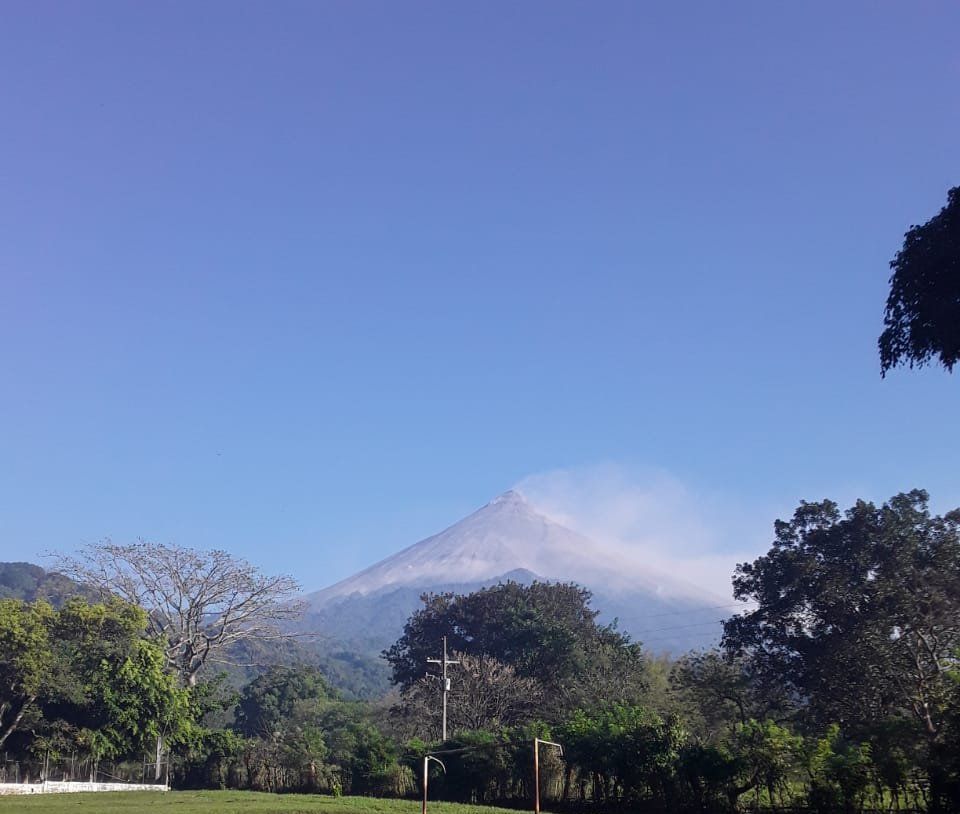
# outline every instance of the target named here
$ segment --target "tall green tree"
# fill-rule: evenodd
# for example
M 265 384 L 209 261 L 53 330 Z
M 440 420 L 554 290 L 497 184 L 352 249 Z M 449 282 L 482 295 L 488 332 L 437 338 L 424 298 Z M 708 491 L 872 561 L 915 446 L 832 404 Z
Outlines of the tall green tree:
M 760 674 L 782 681 L 806 711 L 807 719 L 822 726 L 834 721 L 864 727 L 897 715 L 909 716 L 926 739 L 936 740 L 942 728 L 950 693 L 949 671 L 955 664 L 960 641 L 960 511 L 931 517 L 927 493 L 917 490 L 896 496 L 880 507 L 861 500 L 843 514 L 834 502 L 802 503 L 789 522 L 777 521 L 774 544 L 766 555 L 737 567 L 733 585 L 736 599 L 756 601 L 757 609 L 725 622 L 724 644 L 730 653 L 748 656 Z
M 175 676 L 166 670 L 163 646 L 155 640 L 146 638 L 147 614 L 143 609 L 115 598 L 107 602 L 91 604 L 76 597 L 67 602 L 57 615 L 51 629 L 51 640 L 55 661 L 61 670 L 49 683 L 50 698 L 43 705 L 44 717 L 63 720 L 80 731 L 81 737 L 97 757 L 114 757 L 140 754 L 162 736 L 167 742 L 175 742 L 186 735 L 194 720 L 188 692 L 179 686 Z
M 949 190 L 947 204 L 940 213 L 921 226 L 912 226 L 905 236 L 903 246 L 890 265 L 893 271 L 884 319 L 884 330 L 879 339 L 882 375 L 899 364 L 922 366 L 935 359 L 950 372 L 960 358 L 960 186 Z

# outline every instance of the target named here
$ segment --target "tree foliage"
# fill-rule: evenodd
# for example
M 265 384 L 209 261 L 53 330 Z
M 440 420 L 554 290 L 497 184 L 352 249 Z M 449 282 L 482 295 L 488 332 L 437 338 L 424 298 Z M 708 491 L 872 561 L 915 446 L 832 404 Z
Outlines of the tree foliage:
M 922 226 L 912 226 L 905 236 L 903 246 L 890 265 L 893 271 L 884 319 L 885 328 L 879 339 L 882 374 L 902 363 L 921 366 L 936 358 L 949 372 L 960 359 L 960 186 L 948 191 L 948 203 L 939 213 Z
M 817 762 L 811 783 L 812 804 L 852 810 L 862 806 L 867 787 L 885 789 L 896 798 L 910 785 L 923 789 L 932 810 L 948 810 L 959 801 L 953 779 L 957 771 L 948 757 L 958 746 L 952 725 L 959 706 L 955 674 L 960 660 L 960 511 L 932 517 L 926 492 L 918 490 L 896 496 L 880 507 L 861 500 L 843 514 L 833 502 L 802 503 L 789 522 L 777 521 L 775 541 L 767 555 L 737 567 L 734 584 L 736 598 L 756 601 L 757 609 L 726 621 L 724 642 L 729 654 L 750 660 L 754 673 L 783 688 L 799 709 L 798 726 L 819 735 L 817 750 L 835 755 Z M 911 778 L 911 767 L 924 775 L 923 782 Z
M 817 721 L 852 720 L 874 723 L 899 712 L 913 716 L 927 734 L 934 737 L 941 727 L 949 690 L 947 675 L 960 645 L 960 511 L 938 517 L 929 515 L 927 493 L 919 490 L 896 496 L 881 507 L 860 500 L 843 515 L 833 502 L 802 503 L 790 522 L 777 521 L 775 542 L 767 555 L 737 567 L 733 588 L 737 599 L 756 601 L 757 609 L 727 621 L 723 640 L 730 651 L 749 655 L 759 673 L 786 686 L 803 704 L 809 715 Z
M 651 799 L 676 803 L 675 771 L 685 733 L 678 721 L 665 721 L 644 707 L 615 704 L 604 708 L 592 710 L 578 709 L 557 731 L 557 737 L 564 743 L 568 761 L 582 773 L 584 780 L 589 778 L 594 802 L 640 802 Z
M 576 585 L 536 582 L 528 586 L 512 581 L 464 595 L 449 593 L 423 596 L 424 607 L 413 614 L 405 626 L 403 636 L 383 654 L 392 667 L 394 681 L 407 691 L 424 676 L 428 658 L 435 658 L 442 638 L 447 635 L 450 649 L 475 658 L 491 658 L 510 669 L 512 675 L 537 682 L 549 702 L 541 711 L 547 719 L 600 698 L 616 701 L 636 700 L 644 690 L 644 661 L 640 647 L 613 628 L 596 623 L 597 611 L 590 607 L 590 592 Z M 455 687 L 458 679 L 455 667 L 451 677 Z
M 144 610 L 117 599 L 92 605 L 76 597 L 58 611 L 43 601 L 29 604 L 14 600 L 0 600 L 0 674 L 4 728 L 0 736 L 0 745 L 16 734 L 25 742 L 19 746 L 29 748 L 31 741 L 55 742 L 97 757 L 134 754 L 162 734 L 175 741 L 191 724 L 192 715 L 187 695 L 164 668 L 164 652 L 158 644 L 143 637 L 147 622 Z M 30 712 L 35 717 L 28 732 L 20 724 Z
M 0 748 L 18 727 L 27 711 L 43 690 L 53 667 L 53 658 L 50 647 L 50 628 L 56 613 L 46 601 L 29 604 L 16 600 L 0 600 Z
M 788 719 L 793 711 L 789 700 L 781 690 L 779 682 L 755 669 L 755 661 L 741 654 L 725 654 L 716 650 L 687 653 L 678 659 L 674 667 L 672 678 L 674 688 L 681 698 L 681 707 L 689 726 L 704 742 L 715 743 L 721 742 L 750 720 Z
M 205 731 L 177 755 L 184 784 L 202 787 L 211 783 L 263 791 L 303 791 L 403 796 L 412 789 L 412 773 L 398 761 L 396 743 L 372 722 L 369 706 L 342 700 L 332 693 L 316 667 L 274 667 L 241 689 L 235 711 L 235 722 L 229 738 L 216 731 Z
M 270 737 L 279 730 L 283 722 L 289 719 L 299 707 L 306 704 L 315 707 L 321 702 L 332 700 L 333 696 L 322 674 L 314 667 L 274 667 L 252 681 L 243 688 L 237 703 L 235 715 L 235 729 L 246 737 Z

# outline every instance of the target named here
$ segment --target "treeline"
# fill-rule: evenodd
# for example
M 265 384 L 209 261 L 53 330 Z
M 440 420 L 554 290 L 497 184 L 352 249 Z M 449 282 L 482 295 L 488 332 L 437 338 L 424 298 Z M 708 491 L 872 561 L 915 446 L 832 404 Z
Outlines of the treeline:
M 115 599 L 95 604 L 76 598 L 57 610 L 44 602 L 0 601 L 0 746 L 16 756 L 77 754 L 138 760 L 161 745 L 168 753 L 174 785 L 395 796 L 416 794 L 425 754 L 440 756 L 447 772 L 431 778 L 431 796 L 459 801 L 519 803 L 532 797 L 532 744 L 535 736 L 562 743 L 564 756 L 545 746 L 541 756 L 541 793 L 549 805 L 607 810 L 710 811 L 790 808 L 809 811 L 960 810 L 960 513 L 932 517 L 923 491 L 900 495 L 880 507 L 861 501 L 844 513 L 833 503 L 801 504 L 791 520 L 778 523 L 769 553 L 736 569 L 733 593 L 756 608 L 726 621 L 722 649 L 656 660 L 614 627 L 599 624 L 587 591 L 575 585 L 506 583 L 466 595 L 429 595 L 385 654 L 396 689 L 377 704 L 343 700 L 317 666 L 273 667 L 235 691 L 208 668 L 191 684 L 170 669 L 170 644 L 150 633 L 145 610 Z M 444 636 L 457 665 L 450 667 L 449 738 L 440 738 L 441 683 L 427 659 L 436 658 Z
M 343 701 L 329 686 L 317 667 L 274 667 L 245 686 L 238 694 L 227 690 L 215 681 L 204 688 L 206 724 L 192 741 L 181 744 L 175 755 L 177 785 L 196 788 L 225 787 L 279 792 L 294 791 L 383 796 L 403 796 L 414 788 L 414 778 L 409 769 L 399 763 L 398 743 L 376 725 L 372 707 L 362 702 Z M 230 721 L 218 727 L 210 724 L 226 713 Z

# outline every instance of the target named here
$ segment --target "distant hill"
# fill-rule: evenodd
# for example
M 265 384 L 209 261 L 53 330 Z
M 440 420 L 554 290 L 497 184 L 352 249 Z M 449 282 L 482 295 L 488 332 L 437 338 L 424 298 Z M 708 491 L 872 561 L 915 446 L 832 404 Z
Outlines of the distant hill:
M 382 697 L 391 689 L 389 667 L 379 656 L 379 652 L 371 652 L 338 640 L 310 638 L 240 642 L 230 649 L 223 662 L 209 664 L 209 673 L 225 672 L 229 683 L 238 688 L 262 673 L 271 665 L 295 666 L 304 665 L 318 667 L 330 685 L 345 698 L 352 700 L 374 700 Z
M 0 562 L 0 599 L 18 599 L 30 602 L 43 599 L 58 607 L 71 597 L 79 595 L 89 599 L 96 599 L 96 592 L 59 573 L 48 571 L 39 566 L 24 562 Z

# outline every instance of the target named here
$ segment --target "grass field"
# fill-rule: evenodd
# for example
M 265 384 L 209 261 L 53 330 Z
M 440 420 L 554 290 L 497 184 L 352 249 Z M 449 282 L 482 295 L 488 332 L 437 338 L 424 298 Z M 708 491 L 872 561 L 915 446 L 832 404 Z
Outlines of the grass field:
M 0 797 L 0 813 L 52 814 L 137 814 L 142 811 L 151 814 L 264 814 L 367 814 L 419 814 L 420 803 L 408 800 L 393 800 L 357 797 L 333 797 L 317 795 L 278 795 L 250 792 L 215 791 L 183 792 L 115 792 L 54 794 Z M 437 802 L 429 804 L 429 811 L 438 814 L 518 814 L 504 809 Z

